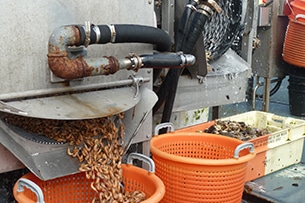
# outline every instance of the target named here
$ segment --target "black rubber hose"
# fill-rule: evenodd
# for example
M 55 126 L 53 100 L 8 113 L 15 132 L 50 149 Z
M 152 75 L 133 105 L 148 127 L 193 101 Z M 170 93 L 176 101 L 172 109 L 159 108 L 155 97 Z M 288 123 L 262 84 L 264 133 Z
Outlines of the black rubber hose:
M 163 69 L 161 68 L 159 69 L 153 69 L 153 84 L 155 84 L 155 83 L 160 76 Z
M 189 21 L 189 16 L 190 18 L 191 14 L 193 11 L 192 7 L 194 7 L 195 8 L 198 3 L 193 0 L 190 0 L 188 4 L 186 6 L 180 19 L 178 27 L 175 33 L 175 50 L 180 50 L 183 43 L 184 37 L 186 34 Z M 153 75 L 153 82 L 155 82 L 160 75 L 162 69 L 155 69 Z M 164 101 L 163 99 L 163 101 L 162 104 Z
M 151 44 L 156 45 L 156 50 L 162 52 L 166 52 L 170 51 L 171 47 L 171 41 L 169 35 L 164 31 L 160 29 L 155 27 L 142 25 L 126 24 L 115 24 L 111 26 L 113 26 L 115 31 L 115 36 L 112 41 L 111 37 L 111 33 L 110 26 L 106 25 L 97 25 L 100 32 L 100 38 L 97 43 L 97 34 L 95 30 L 94 31 L 95 26 L 91 24 L 90 39 L 90 44 L 95 44 L 118 43 L 147 43 Z M 85 29 L 83 26 L 79 27 L 81 36 L 81 44 L 85 43 Z
M 190 53 L 193 49 L 197 41 L 202 33 L 204 26 L 208 18 L 207 16 L 201 13 L 195 11 L 193 19 L 188 30 L 188 32 L 185 38 L 182 49 L 180 50 L 184 53 Z
M 271 80 L 271 83 L 275 83 L 276 82 L 275 86 L 270 90 L 269 95 L 272 96 L 280 89 L 282 82 L 285 77 L 281 77 L 274 80 Z M 263 98 L 263 94 L 256 94 L 256 97 L 259 98 Z
M 162 115 L 161 123 L 168 122 L 170 121 L 171 116 L 172 112 L 177 89 L 179 78 L 183 70 L 184 69 L 170 69 L 170 70 L 167 75 L 169 75 L 169 77 L 172 77 L 167 81 L 169 81 L 167 86 L 168 86 L 167 90 L 168 94 L 167 94 Z
M 165 101 L 162 117 L 161 122 L 169 122 L 170 120 L 173 107 L 177 89 L 179 78 L 183 70 L 184 69 L 170 69 L 166 77 L 162 84 L 164 88 L 160 88 L 160 92 L 157 95 L 160 97 L 158 98 L 162 97 L 162 99 L 159 99 L 160 103 L 157 102 L 155 106 L 156 108 L 162 105 L 163 96 Z M 205 23 L 208 19 L 208 17 L 202 13 L 200 12 L 193 12 L 191 18 L 192 20 L 188 27 L 188 32 L 187 32 L 180 50 L 184 53 L 190 53 L 193 49 L 199 37 L 202 33 Z M 153 112 L 157 112 L 157 109 L 154 109 Z
M 196 6 L 197 6 L 197 2 L 190 0 L 188 4 L 185 7 L 182 15 L 180 19 L 178 27 L 176 31 L 175 38 L 175 49 L 176 51 L 180 51 L 183 44 L 184 39 L 187 34 L 188 30 L 188 25 L 190 21 L 189 19 L 194 10 L 192 8 Z
M 183 63 L 181 56 L 175 53 L 171 54 L 162 54 L 144 55 L 140 55 L 141 59 L 142 59 L 142 63 L 146 68 L 163 67 L 181 67 L 181 66 Z
M 194 1 L 190 0 L 188 4 L 184 8 L 184 10 L 179 22 L 177 30 L 175 32 L 175 52 L 180 51 L 183 44 L 183 41 L 187 33 L 188 23 L 189 23 L 192 12 L 191 6 L 195 6 L 196 4 Z M 161 107 L 164 103 L 168 94 L 169 94 L 170 90 L 170 85 L 172 82 L 173 77 L 177 77 L 173 75 L 177 75 L 173 71 L 169 71 L 165 77 L 164 81 L 156 92 L 157 95 L 159 99 L 153 108 L 153 114 L 155 114 Z M 159 72 L 155 74 L 154 75 L 154 82 L 155 82 L 160 73 Z

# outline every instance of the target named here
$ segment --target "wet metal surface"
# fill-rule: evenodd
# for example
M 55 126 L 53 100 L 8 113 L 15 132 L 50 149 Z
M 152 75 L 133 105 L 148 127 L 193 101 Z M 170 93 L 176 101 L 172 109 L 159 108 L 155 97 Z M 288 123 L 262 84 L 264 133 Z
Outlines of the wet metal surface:
M 43 144 L 31 141 L 18 134 L 21 132 L 13 130 L 6 125 L 0 120 L 0 140 L 3 145 L 8 149 L 32 172 L 38 177 L 43 180 L 48 180 L 54 178 L 76 173 L 79 167 L 79 162 L 68 156 L 66 152 L 67 150 L 67 144 L 60 145 L 62 144 Z
M 272 202 L 283 203 L 304 203 L 305 171 L 305 163 L 300 163 L 295 165 L 294 165 L 282 170 L 263 177 L 255 180 L 251 182 L 246 183 L 245 188 L 246 192 L 253 195 Z
M 111 115 L 117 114 L 121 112 L 125 111 L 135 106 L 140 100 L 140 96 L 136 97 L 136 88 L 132 87 L 121 87 L 123 88 L 118 88 L 96 91 L 75 94 L 71 94 L 51 97 L 46 97 L 40 98 L 8 102 L 6 103 L 16 109 L 22 110 L 24 115 L 31 117 L 43 118 L 52 119 L 60 119 L 64 120 L 67 119 L 71 120 L 78 119 L 88 119 L 101 117 L 105 117 Z
M 0 120 L 0 142 L 20 160 L 33 173 L 42 180 L 47 180 L 71 174 L 77 173 L 79 170 L 79 161 L 67 155 L 67 144 L 54 143 L 44 139 L 45 140 L 40 139 L 41 142 L 33 141 L 36 138 L 23 130 L 12 128 Z M 143 95 L 144 99 L 139 101 L 139 103 L 133 108 L 127 111 L 123 121 L 126 127 L 125 130 L 124 141 L 128 142 L 132 138 L 133 138 L 132 142 L 140 142 L 149 140 L 151 136 L 151 132 L 146 132 L 149 128 L 148 123 L 152 123 L 150 119 L 143 118 L 142 112 L 146 112 L 148 115 L 157 100 L 157 96 L 150 90 L 146 88 L 141 88 L 141 91 L 139 95 Z M 32 139 L 28 139 L 30 136 Z

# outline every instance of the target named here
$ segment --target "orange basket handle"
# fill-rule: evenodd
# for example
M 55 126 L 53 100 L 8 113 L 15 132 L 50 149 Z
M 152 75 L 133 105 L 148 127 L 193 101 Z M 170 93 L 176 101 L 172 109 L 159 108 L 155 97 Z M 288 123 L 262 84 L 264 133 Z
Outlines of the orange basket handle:
M 156 172 L 155 171 L 155 165 L 154 161 L 150 158 L 142 154 L 136 153 L 130 153 L 127 158 L 127 164 L 133 164 L 133 160 L 137 159 L 142 161 L 148 164 L 149 166 L 149 167 L 148 171 L 152 173 Z
M 22 192 L 24 191 L 24 187 L 26 187 L 36 194 L 37 198 L 37 203 L 45 203 L 44 200 L 43 192 L 42 191 L 40 187 L 32 181 L 25 178 L 20 178 L 17 183 L 17 192 Z
M 245 149 L 249 148 L 250 153 L 254 153 L 254 144 L 250 142 L 245 142 L 240 144 L 235 148 L 234 153 L 234 158 L 239 158 L 239 155 L 240 151 Z
M 164 122 L 166 123 L 161 123 L 155 126 L 154 133 L 154 135 L 158 135 L 160 130 L 164 128 L 167 128 L 168 130 L 168 132 L 174 132 L 174 125 L 170 122 Z

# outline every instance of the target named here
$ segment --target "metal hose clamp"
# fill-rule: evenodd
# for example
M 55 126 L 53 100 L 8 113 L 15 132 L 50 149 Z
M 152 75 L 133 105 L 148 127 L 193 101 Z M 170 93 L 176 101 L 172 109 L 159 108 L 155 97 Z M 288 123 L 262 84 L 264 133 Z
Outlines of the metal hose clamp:
M 214 11 L 213 13 L 212 7 L 211 9 L 209 6 L 203 4 L 199 5 L 198 13 L 199 12 L 205 15 L 209 18 L 213 15 Z
M 97 27 L 99 26 L 94 25 L 93 26 L 92 30 L 94 31 L 96 35 L 96 39 L 95 43 L 98 44 L 101 37 L 101 33 L 99 28 Z
M 116 38 L 116 33 L 115 26 L 113 25 L 108 25 L 109 28 L 111 33 L 111 37 L 110 42 L 113 43 L 115 42 Z
M 187 64 L 187 59 L 183 53 L 184 52 L 177 52 L 177 53 L 180 57 L 181 58 L 181 62 L 180 66 L 183 67 Z
M 132 64 L 132 65 L 128 70 L 132 69 L 132 70 L 137 72 L 139 69 L 140 68 L 143 66 L 141 57 L 134 53 L 130 53 L 128 58 L 131 60 Z
M 212 0 L 207 0 L 208 4 L 210 4 L 216 11 L 216 12 L 220 14 L 222 12 L 222 8 L 218 5 L 216 1 Z
M 187 64 L 187 59 L 183 52 L 181 51 L 180 51 L 176 53 L 178 54 L 176 55 L 180 56 L 181 62 L 180 66 L 183 67 Z
M 191 10 L 196 11 L 197 10 L 196 7 L 190 4 L 188 4 L 185 6 L 191 9 Z
M 91 30 L 90 22 L 89 21 L 85 21 L 85 33 L 86 35 L 84 45 L 85 47 L 89 47 L 88 46 L 90 42 L 90 38 Z

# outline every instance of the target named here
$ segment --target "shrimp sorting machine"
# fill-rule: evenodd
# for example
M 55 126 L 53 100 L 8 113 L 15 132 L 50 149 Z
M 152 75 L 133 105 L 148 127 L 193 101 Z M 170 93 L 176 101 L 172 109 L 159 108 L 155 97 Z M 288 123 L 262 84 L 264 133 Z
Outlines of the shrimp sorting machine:
M 290 1 L 242 0 L 147 0 L 138 1 L 124 0 L 111 1 L 81 0 L 55 0 L 43 1 L 33 0 L 25 1 L 3 0 L 0 9 L 2 24 L 0 33 L 3 44 L 0 55 L 0 173 L 8 172 L 23 168 L 27 168 L 41 180 L 49 180 L 79 172 L 80 162 L 67 154 L 68 143 L 59 141 L 27 131 L 24 127 L 27 122 L 34 126 L 49 121 L 85 121 L 107 117 L 118 126 L 124 124 L 124 130 L 121 142 L 125 145 L 125 155 L 131 150 L 141 151 L 144 155 L 150 155 L 149 142 L 153 135 L 154 125 L 164 122 L 174 122 L 176 129 L 206 121 L 200 113 L 212 110 L 212 117 L 217 119 L 219 106 L 252 100 L 254 109 L 256 109 L 257 90 L 263 86 L 263 110 L 268 112 L 270 95 L 276 92 L 287 74 L 287 63 L 282 60 L 282 50 L 288 19 Z M 7 118 L 26 121 L 20 127 L 8 122 Z M 40 121 L 36 124 L 31 123 L 33 119 Z M 272 89 L 272 83 L 276 83 Z
M 186 28 L 211 30 L 204 36 L 200 30 L 200 34 L 186 42 L 192 47 L 184 48 L 173 48 L 175 31 L 179 20 L 183 21 L 184 8 L 188 1 L 176 2 L 172 0 L 158 1 L 89 1 L 70 1 L 54 0 L 46 2 L 36 0 L 24 2 L 4 1 L 1 13 L 4 28 L 0 32 L 5 45 L 1 50 L 0 110 L 2 116 L 8 114 L 28 118 L 59 120 L 83 120 L 115 115 L 125 111 L 124 123 L 125 127 L 124 142 L 129 144 L 141 143 L 143 153 L 149 153 L 147 143 L 152 135 L 153 116 L 163 112 L 164 97 L 161 86 L 158 92 L 153 89 L 160 80 L 168 81 L 162 76 L 167 73 L 184 71 L 177 86 L 175 103 L 166 100 L 165 105 L 170 105 L 171 112 L 180 112 L 237 102 L 245 100 L 246 79 L 250 77 L 250 65 L 229 47 L 240 33 L 241 22 L 246 18 L 241 2 L 229 3 L 210 1 L 191 1 L 191 9 L 198 7 L 197 20 L 201 27 L 191 27 L 195 24 L 185 24 L 186 35 L 191 31 Z M 1 147 L 1 172 L 11 171 L 25 166 L 43 181 L 77 172 L 79 163 L 66 155 L 66 147 L 64 143 L 58 143 L 46 138 L 41 137 L 1 121 L 0 137 Z M 226 25 L 214 34 L 212 25 L 220 22 Z M 233 20 L 226 21 L 223 14 L 232 15 L 237 12 Z M 204 43 L 210 47 L 204 48 Z M 208 67 L 206 54 L 209 61 Z M 167 117 L 172 114 L 167 112 Z

